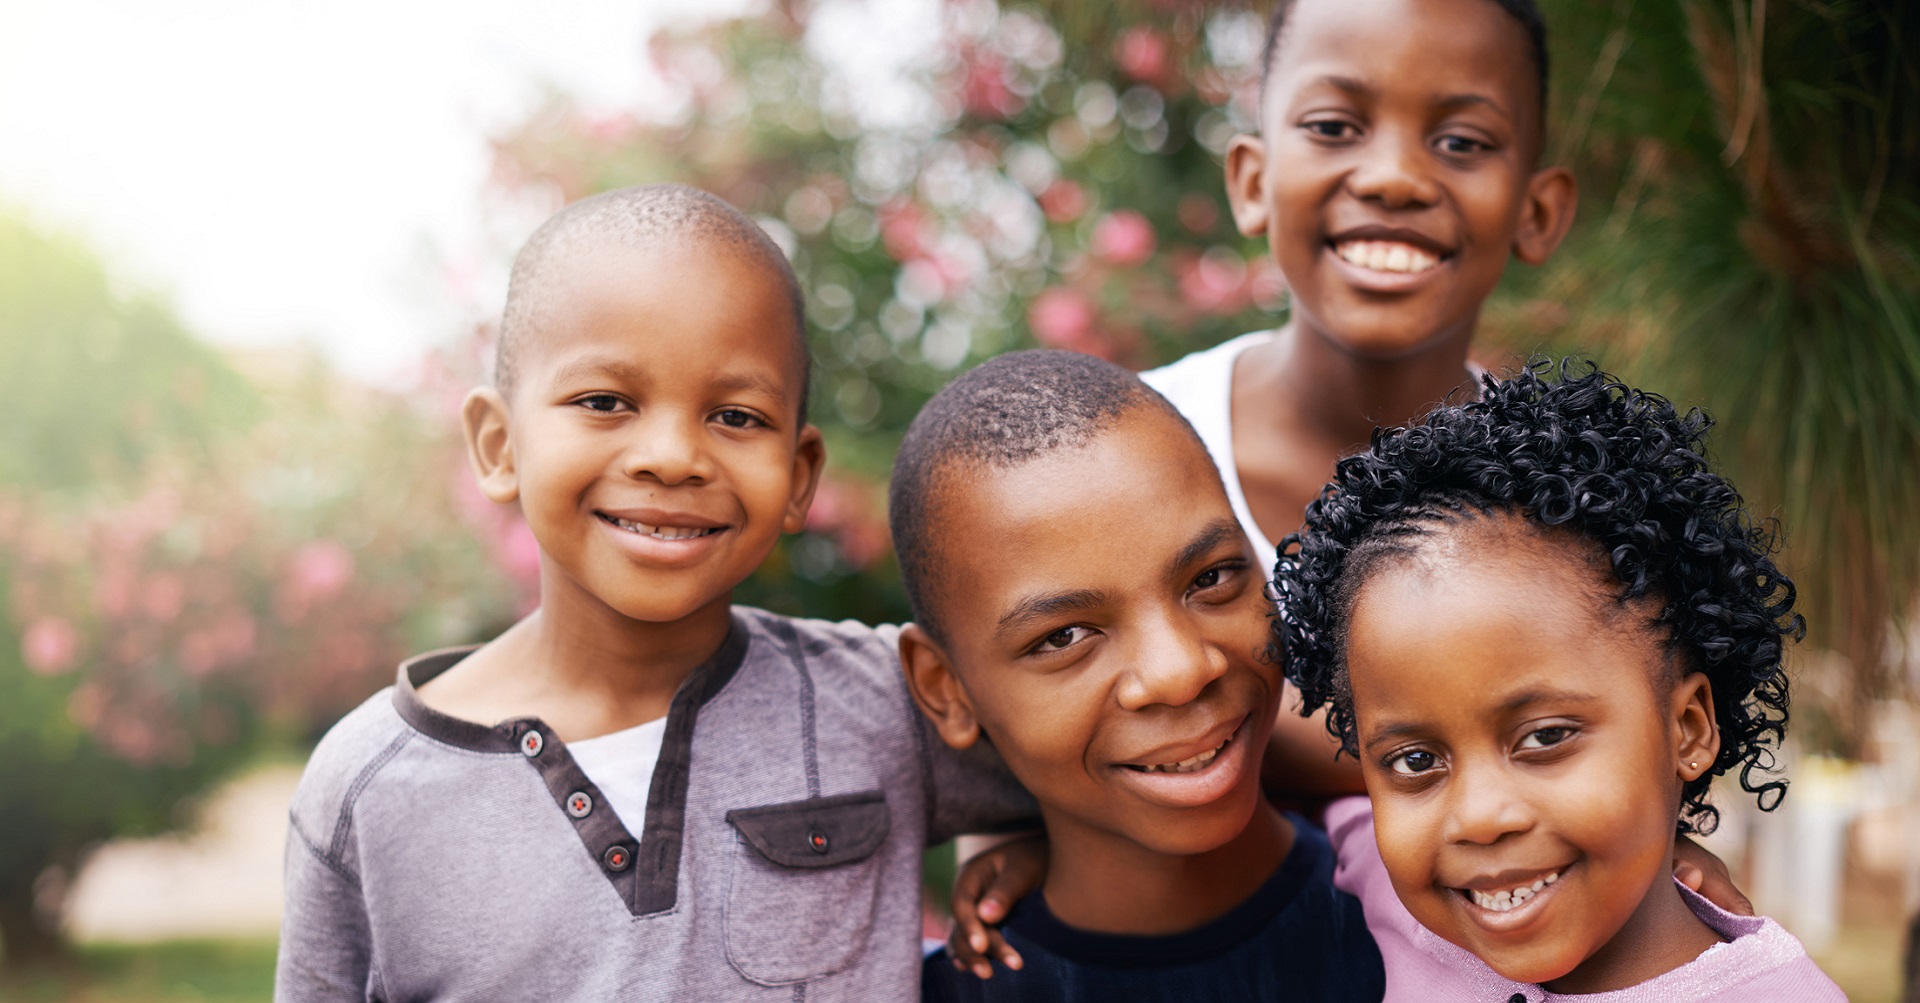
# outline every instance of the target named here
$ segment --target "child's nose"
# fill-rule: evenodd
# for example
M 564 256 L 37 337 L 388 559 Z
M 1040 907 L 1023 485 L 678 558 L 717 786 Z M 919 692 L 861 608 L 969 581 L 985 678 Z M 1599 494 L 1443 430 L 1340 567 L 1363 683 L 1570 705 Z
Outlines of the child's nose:
M 637 479 L 653 479 L 667 485 L 708 479 L 711 475 L 710 462 L 702 441 L 703 422 L 663 409 L 636 422 L 622 458 L 622 466 L 628 475 Z
M 1447 813 L 1444 837 L 1447 842 L 1488 845 L 1531 828 L 1533 816 L 1525 801 L 1508 785 L 1502 782 L 1496 769 L 1455 763 L 1447 788 Z
M 1138 710 L 1157 704 L 1179 706 L 1196 700 L 1207 686 L 1224 674 L 1227 664 L 1224 654 L 1189 625 L 1168 621 L 1140 633 L 1140 645 L 1133 655 L 1130 669 L 1121 680 L 1117 697 L 1127 710 Z
M 1440 197 L 1432 171 L 1431 155 L 1426 146 L 1425 137 L 1408 131 L 1388 128 L 1380 130 L 1361 149 L 1359 163 L 1349 175 L 1348 188 L 1357 197 L 1393 209 L 1431 205 Z

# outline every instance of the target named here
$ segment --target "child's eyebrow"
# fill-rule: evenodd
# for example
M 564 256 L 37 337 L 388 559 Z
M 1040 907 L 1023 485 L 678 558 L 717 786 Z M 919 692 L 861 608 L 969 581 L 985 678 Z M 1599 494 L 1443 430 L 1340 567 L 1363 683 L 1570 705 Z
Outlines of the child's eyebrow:
M 1533 704 L 1546 702 L 1569 703 L 1589 703 L 1599 698 L 1596 694 L 1546 687 L 1540 687 L 1523 691 L 1512 696 L 1501 702 L 1497 709 L 1502 715 L 1523 709 Z
M 1501 116 L 1511 118 L 1511 114 L 1500 104 L 1492 98 L 1480 94 L 1468 93 L 1443 97 L 1434 103 L 1434 107 L 1439 110 L 1450 112 L 1478 105 L 1486 106 Z
M 1097 607 L 1107 602 L 1107 594 L 1095 589 L 1081 589 L 1027 596 L 1016 602 L 1008 612 L 1002 615 L 996 626 L 996 632 L 1003 635 L 1010 633 L 1032 622 L 1069 612 L 1077 612 Z
M 641 368 L 622 358 L 604 355 L 588 355 L 567 362 L 554 372 L 553 382 L 564 385 L 576 381 L 599 377 L 605 377 L 621 380 L 635 379 L 642 374 Z
M 711 388 L 717 391 L 728 392 L 758 392 L 780 401 L 784 401 L 788 398 L 787 386 L 760 373 L 723 373 L 715 375 L 710 381 Z
M 1241 533 L 1238 525 L 1229 520 L 1222 518 L 1211 522 L 1186 544 L 1168 566 L 1171 573 L 1177 575 L 1225 541 L 1233 539 Z
M 1493 709 L 1493 717 L 1502 718 L 1535 704 L 1548 702 L 1561 703 L 1589 704 L 1602 699 L 1598 694 L 1546 687 L 1537 687 L 1516 693 L 1504 700 Z M 1429 723 L 1419 720 L 1387 720 L 1370 729 L 1360 745 L 1369 748 L 1385 740 L 1426 733 L 1430 728 Z
M 1505 107 L 1491 97 L 1478 93 L 1463 93 L 1443 96 L 1432 103 L 1432 107 L 1441 111 L 1450 112 L 1477 105 L 1487 106 L 1497 113 L 1508 118 L 1512 117 Z M 1316 79 L 1313 84 L 1330 86 L 1356 97 L 1376 97 L 1379 89 L 1361 79 L 1343 75 L 1332 74 Z

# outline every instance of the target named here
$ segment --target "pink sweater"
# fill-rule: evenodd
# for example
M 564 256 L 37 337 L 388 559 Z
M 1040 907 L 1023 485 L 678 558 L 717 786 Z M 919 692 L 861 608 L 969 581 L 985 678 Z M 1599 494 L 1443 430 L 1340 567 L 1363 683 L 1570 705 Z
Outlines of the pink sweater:
M 1845 994 L 1813 963 L 1798 940 L 1771 919 L 1730 914 L 1681 886 L 1682 895 L 1702 921 L 1728 939 L 1682 967 L 1627 989 L 1588 995 L 1557 995 L 1535 984 L 1506 980 L 1474 955 L 1420 926 L 1393 891 L 1375 840 L 1369 801 L 1361 797 L 1342 800 L 1327 808 L 1326 827 L 1338 860 L 1334 884 L 1360 900 L 1386 966 L 1387 987 L 1383 1003 L 1437 1003 L 1441 1001 L 1483 1001 L 1487 1003 L 1548 1003 L 1561 1000 L 1590 1003 L 1845 1003 Z

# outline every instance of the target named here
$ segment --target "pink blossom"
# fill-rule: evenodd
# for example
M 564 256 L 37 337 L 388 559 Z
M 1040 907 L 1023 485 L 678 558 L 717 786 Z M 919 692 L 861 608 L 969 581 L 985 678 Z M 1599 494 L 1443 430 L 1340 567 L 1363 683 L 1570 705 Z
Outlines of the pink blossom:
M 1132 78 L 1142 81 L 1155 81 L 1161 78 L 1167 69 L 1168 46 L 1163 36 L 1145 26 L 1131 29 L 1122 35 L 1115 45 L 1115 60 L 1120 70 Z
M 1041 292 L 1030 305 L 1028 320 L 1036 340 L 1047 347 L 1076 351 L 1105 358 L 1111 357 L 1111 347 L 1095 334 L 1096 313 L 1093 305 L 1083 292 L 1064 287 L 1053 287 Z
M 839 525 L 844 517 L 848 506 L 845 489 L 829 474 L 822 479 L 816 490 L 805 521 L 805 528 L 811 532 L 829 531 Z
M 496 540 L 496 553 L 504 569 L 513 580 L 529 587 L 538 583 L 541 556 L 537 540 L 523 518 L 515 517 L 505 525 Z
M 1217 246 L 1179 270 L 1178 285 L 1182 298 L 1189 306 L 1204 312 L 1220 314 L 1232 313 L 1244 307 L 1247 301 L 1246 279 L 1247 271 L 1244 260 L 1231 249 Z
M 1150 258 L 1156 246 L 1156 237 L 1152 226 L 1142 214 L 1131 210 L 1118 210 L 1103 217 L 1095 224 L 1090 240 L 1090 250 L 1094 257 L 1111 265 L 1129 267 L 1141 264 Z
M 967 65 L 963 99 L 968 112 L 982 118 L 1004 119 L 1018 113 L 1025 101 L 1008 86 L 1004 61 L 990 53 L 976 53 Z
M 73 626 L 63 618 L 44 615 L 29 624 L 22 638 L 22 657 L 28 667 L 38 674 L 45 676 L 55 675 L 71 669 L 77 660 L 80 638 Z
M 904 262 L 918 258 L 926 252 L 925 215 L 918 205 L 902 199 L 891 202 L 881 207 L 878 213 L 883 244 L 888 252 L 895 260 Z
M 1079 218 L 1087 209 L 1088 199 L 1084 190 L 1076 183 L 1066 180 L 1057 180 L 1038 197 L 1040 206 L 1050 222 L 1058 224 L 1071 222 Z
M 321 540 L 302 545 L 294 554 L 289 564 L 285 577 L 276 593 L 276 612 L 285 623 L 301 622 L 317 603 L 325 602 L 340 593 L 351 581 L 354 571 L 354 561 L 351 552 L 337 542 Z
M 146 582 L 141 593 L 141 607 L 148 617 L 161 623 L 170 622 L 178 617 L 184 605 L 185 597 L 185 583 L 178 574 L 163 573 L 155 575 Z
M 322 540 L 305 544 L 295 552 L 288 575 L 294 588 L 309 599 L 318 600 L 329 598 L 338 593 L 351 581 L 354 571 L 354 560 L 351 552 L 337 542 Z

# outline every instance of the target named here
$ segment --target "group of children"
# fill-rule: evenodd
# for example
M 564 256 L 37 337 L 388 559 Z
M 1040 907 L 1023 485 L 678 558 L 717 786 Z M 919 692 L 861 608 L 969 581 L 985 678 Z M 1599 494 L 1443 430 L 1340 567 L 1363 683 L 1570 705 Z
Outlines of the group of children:
M 519 506 L 540 546 L 540 608 L 487 645 L 421 655 L 330 732 L 313 755 L 292 809 L 277 997 L 284 1000 L 1253 1000 L 1842 999 L 1780 927 L 1696 895 L 1700 861 L 1675 867 L 1676 836 L 1711 827 L 1710 780 L 1731 771 L 1769 807 L 1779 783 L 1756 771 L 1786 726 L 1782 644 L 1799 630 L 1790 586 L 1731 488 L 1701 460 L 1706 420 L 1594 373 L 1539 365 L 1496 379 L 1467 361 L 1477 313 L 1511 257 L 1542 261 L 1568 229 L 1575 192 L 1566 171 L 1541 167 L 1546 57 L 1540 17 L 1528 0 L 1283 1 L 1269 31 L 1260 135 L 1236 139 L 1227 156 L 1228 193 L 1241 231 L 1265 236 L 1293 294 L 1289 322 L 1140 377 L 1086 355 L 1023 351 L 985 362 L 935 396 L 903 440 L 890 489 L 890 525 L 916 622 L 899 628 L 793 619 L 732 605 L 732 592 L 804 518 L 826 456 L 807 414 L 808 363 L 799 286 L 783 255 L 752 222 L 716 198 L 678 185 L 625 189 L 570 205 L 537 232 L 514 263 L 494 379 L 462 411 L 472 469 L 489 499 Z M 954 957 L 921 958 L 922 849 L 960 834 L 1039 828 L 1046 834 L 987 853 L 962 882 Z M 1368 795 L 1334 801 L 1316 822 L 1276 807 L 1266 790 L 1361 789 Z

